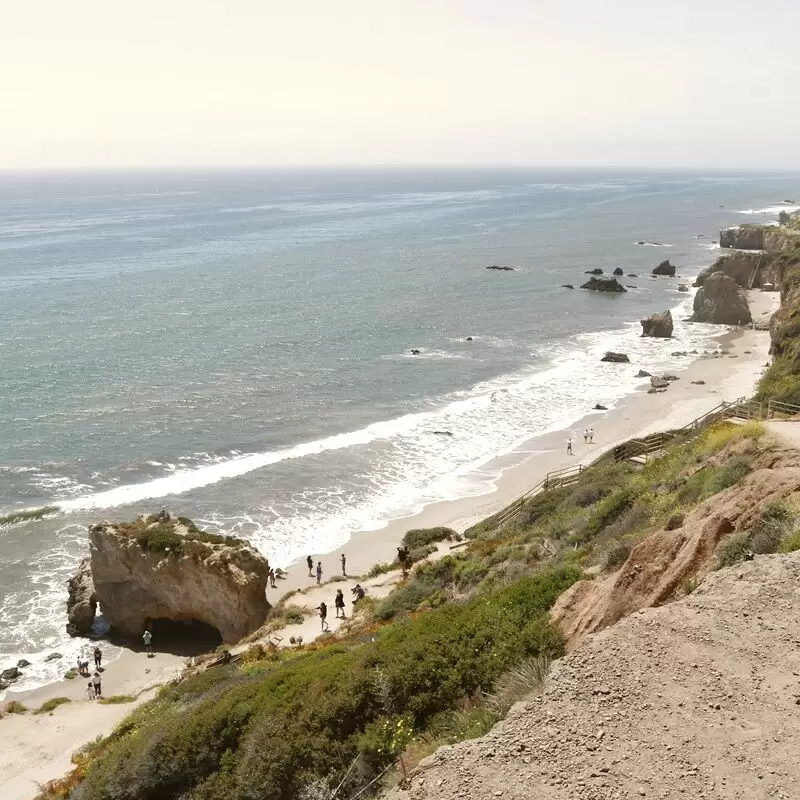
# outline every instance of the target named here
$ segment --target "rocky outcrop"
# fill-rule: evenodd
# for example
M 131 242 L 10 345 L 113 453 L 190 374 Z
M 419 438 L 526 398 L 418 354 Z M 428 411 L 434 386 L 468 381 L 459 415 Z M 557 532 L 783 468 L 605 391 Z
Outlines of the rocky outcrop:
M 671 313 L 668 309 L 666 312 L 650 314 L 647 318 L 640 320 L 643 329 L 642 336 L 645 337 L 670 338 L 673 333 L 673 321 Z
M 720 231 L 720 236 L 719 243 L 722 248 L 728 248 L 746 250 L 760 250 L 764 249 L 764 234 L 765 226 L 745 224 L 727 228 Z
M 681 595 L 685 579 L 707 572 L 711 568 L 714 554 L 721 539 L 731 533 L 750 530 L 759 514 L 766 505 L 780 501 L 795 491 L 800 482 L 800 468 L 797 451 L 784 451 L 781 456 L 767 451 L 756 463 L 756 469 L 741 482 L 699 505 L 673 530 L 663 530 L 650 536 L 634 548 L 620 570 L 603 581 L 581 581 L 565 592 L 555 605 L 552 614 L 573 647 L 588 633 L 595 632 L 642 608 L 660 605 Z M 750 442 L 741 447 L 750 453 L 754 447 Z
M 516 271 L 515 267 L 503 265 L 491 265 L 484 267 L 488 270 L 501 271 Z
M 595 291 L 617 293 L 623 293 L 627 291 L 618 281 L 615 277 L 606 277 L 600 278 L 593 276 L 587 282 L 581 285 L 581 289 L 585 289 Z
M 627 354 L 610 351 L 605 353 L 603 357 L 600 359 L 602 362 L 619 363 L 630 363 L 630 360 Z
M 737 283 L 731 278 L 721 273 L 714 273 L 708 278 L 697 292 L 694 299 L 692 321 L 706 323 L 732 325 L 743 325 L 752 323 L 751 314 L 746 296 Z
M 68 592 L 67 609 L 68 615 L 67 632 L 72 636 L 85 636 L 90 633 L 97 609 L 97 599 L 91 572 L 90 557 L 82 560 L 76 573 L 68 582 Z
M 743 287 L 748 287 L 752 278 L 754 287 L 760 286 L 762 275 L 770 259 L 761 252 L 736 252 L 721 256 L 711 265 L 700 272 L 694 282 L 694 287 L 702 287 L 710 275 L 717 273 L 722 273 L 733 279 L 738 284 Z
M 116 525 L 105 521 L 89 528 L 91 577 L 94 585 L 93 596 L 114 634 L 138 638 L 151 621 L 199 622 L 216 629 L 225 643 L 235 643 L 262 625 L 270 608 L 265 596 L 269 567 L 267 560 L 242 540 L 204 533 L 190 524 L 148 518 L 132 524 Z M 85 598 L 88 585 L 80 572 L 75 578 L 76 597 Z M 70 617 L 77 616 L 85 626 L 85 604 L 69 609 Z
M 594 268 L 586 271 L 585 274 L 594 275 L 602 275 L 604 271 L 600 268 Z
M 622 276 L 624 275 L 624 271 L 619 267 L 618 267 L 614 269 L 612 274 L 615 276 Z
M 664 260 L 653 269 L 652 274 L 658 276 L 663 276 L 674 277 L 676 272 L 676 266 L 671 264 L 669 260 Z

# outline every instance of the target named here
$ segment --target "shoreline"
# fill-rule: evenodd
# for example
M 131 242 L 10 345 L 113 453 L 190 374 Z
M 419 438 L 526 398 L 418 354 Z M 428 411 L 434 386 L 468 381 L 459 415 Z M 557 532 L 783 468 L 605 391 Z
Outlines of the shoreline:
M 648 380 L 643 378 L 642 387 L 606 411 L 591 411 L 567 428 L 530 437 L 513 450 L 484 465 L 481 471 L 491 475 L 492 492 L 431 503 L 415 514 L 393 520 L 380 529 L 356 532 L 344 546 L 312 557 L 323 562 L 323 582 L 341 573 L 339 554 L 346 553 L 348 580 L 313 590 L 314 597 L 342 588 L 349 598 L 349 588 L 376 563 L 391 562 L 405 532 L 413 528 L 450 527 L 460 532 L 509 504 L 541 480 L 547 472 L 569 465 L 587 465 L 618 444 L 649 432 L 683 426 L 723 401 L 751 395 L 765 366 L 770 339 L 768 331 L 725 328 L 712 339 L 725 356 L 700 355 L 684 369 L 675 371 L 678 377 L 665 393 L 647 394 Z M 6 700 L 18 700 L 33 710 L 51 698 L 66 697 L 72 701 L 45 714 L 10 714 L 0 719 L 0 731 L 17 744 L 0 764 L 0 778 L 9 793 L 9 800 L 31 800 L 40 784 L 63 776 L 71 769 L 70 754 L 91 738 L 109 733 L 133 708 L 154 696 L 157 687 L 177 677 L 185 666 L 185 656 L 159 652 L 150 660 L 139 650 L 122 647 L 119 656 L 105 664 L 103 695 L 131 695 L 131 702 L 105 706 L 85 699 L 86 679 L 62 680 L 23 692 L 8 692 Z M 267 589 L 267 599 L 274 605 L 288 592 L 316 587 L 316 578 L 309 578 L 304 558 L 289 564 L 287 577 L 279 581 L 276 589 Z M 754 320 L 768 319 L 780 303 L 778 293 L 747 292 Z M 594 444 L 583 443 L 582 430 L 590 425 L 596 431 Z M 567 456 L 565 442 L 570 434 L 574 440 L 574 456 Z M 619 364 L 620 370 L 638 369 L 640 364 Z M 305 620 L 309 631 L 316 626 L 316 619 Z

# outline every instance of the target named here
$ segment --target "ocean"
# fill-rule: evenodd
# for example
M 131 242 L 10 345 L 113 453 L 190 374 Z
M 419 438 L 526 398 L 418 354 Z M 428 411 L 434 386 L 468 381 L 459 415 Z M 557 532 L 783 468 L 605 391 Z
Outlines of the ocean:
M 485 464 L 537 434 L 570 426 L 598 401 L 610 407 L 642 385 L 631 373 L 598 361 L 605 349 L 623 350 L 660 370 L 684 366 L 691 358 L 670 353 L 709 346 L 710 327 L 685 324 L 692 296 L 677 292 L 676 282 L 648 276 L 658 262 L 668 257 L 689 280 L 715 258 L 718 230 L 730 224 L 773 219 L 799 193 L 798 176 L 560 170 L 368 169 L 0 175 L 0 515 L 49 505 L 59 509 L 44 519 L 0 526 L 0 669 L 23 657 L 35 663 L 15 688 L 27 688 L 63 674 L 65 663 L 41 663 L 55 649 L 71 659 L 82 642 L 65 637 L 65 581 L 87 551 L 86 525 L 102 519 L 127 520 L 165 505 L 213 530 L 228 530 L 250 539 L 275 565 L 340 547 L 357 530 L 376 529 L 433 501 L 491 492 L 495 478 Z M 586 269 L 637 273 L 620 280 L 634 288 L 619 297 L 562 288 L 584 282 Z M 641 340 L 639 317 L 671 307 L 677 330 L 672 341 Z M 516 267 L 513 271 L 485 270 L 491 264 Z

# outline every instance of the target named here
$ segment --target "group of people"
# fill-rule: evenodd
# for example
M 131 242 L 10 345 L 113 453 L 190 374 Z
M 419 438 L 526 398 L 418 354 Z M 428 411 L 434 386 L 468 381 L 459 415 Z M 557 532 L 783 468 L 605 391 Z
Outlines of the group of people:
M 312 577 L 316 576 L 317 585 L 321 585 L 323 572 L 321 561 L 317 561 L 315 567 L 313 558 L 309 555 L 306 559 L 308 570 L 308 577 Z M 346 578 L 347 577 L 346 568 L 346 556 L 343 552 L 340 557 L 341 571 L 342 576 Z M 274 589 L 274 583 L 272 585 Z
M 593 428 L 588 428 L 584 430 L 583 437 L 585 444 L 589 444 L 593 443 L 594 432 Z M 567 455 L 573 455 L 574 451 L 573 447 L 574 443 L 572 436 L 567 439 Z
M 102 696 L 102 651 L 99 646 L 95 646 L 92 652 L 94 663 L 94 671 L 90 673 L 89 663 L 90 663 L 86 650 L 82 650 L 77 657 L 77 668 L 79 676 L 91 678 L 87 684 L 86 694 L 88 699 L 94 699 Z
M 346 619 L 345 608 L 345 601 L 342 589 L 338 589 L 334 601 L 334 606 L 336 610 L 336 618 Z M 317 608 L 321 622 L 321 628 L 322 632 L 326 632 L 330 629 L 327 620 L 328 609 L 327 605 L 323 600 Z M 353 597 L 352 602 L 354 606 L 359 600 L 364 599 L 366 592 L 359 582 L 350 590 Z

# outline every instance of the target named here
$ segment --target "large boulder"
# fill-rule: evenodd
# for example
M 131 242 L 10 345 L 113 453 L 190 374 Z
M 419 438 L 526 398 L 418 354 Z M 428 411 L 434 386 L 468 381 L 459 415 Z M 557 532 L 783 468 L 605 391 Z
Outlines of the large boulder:
M 595 291 L 618 293 L 623 293 L 627 291 L 618 281 L 615 277 L 597 277 L 593 276 L 586 282 L 580 288 Z
M 674 277 L 676 272 L 676 267 L 667 260 L 663 261 L 654 268 L 652 272 L 653 275 Z
M 97 609 L 97 599 L 92 578 L 90 558 L 86 557 L 82 560 L 75 575 L 68 582 L 68 590 L 67 611 L 68 615 L 67 632 L 72 636 L 85 636 L 90 633 Z
M 650 315 L 644 319 L 640 320 L 643 329 L 642 336 L 647 337 L 670 338 L 673 333 L 673 321 L 671 313 L 668 309 L 667 311 L 660 313 L 655 313 Z
M 752 319 L 747 299 L 742 289 L 733 279 L 722 273 L 713 273 L 704 283 L 697 292 L 694 298 L 692 321 L 716 324 L 735 325 L 743 325 L 752 323 Z
M 148 624 L 157 620 L 177 622 L 199 622 L 217 629 L 224 643 L 235 643 L 262 625 L 270 609 L 265 593 L 269 569 L 268 561 L 242 540 L 203 533 L 188 522 L 149 517 L 131 524 L 98 523 L 89 528 L 91 575 L 94 587 L 94 596 L 113 633 L 136 638 L 140 637 Z M 85 581 L 76 575 L 77 585 L 85 585 Z

